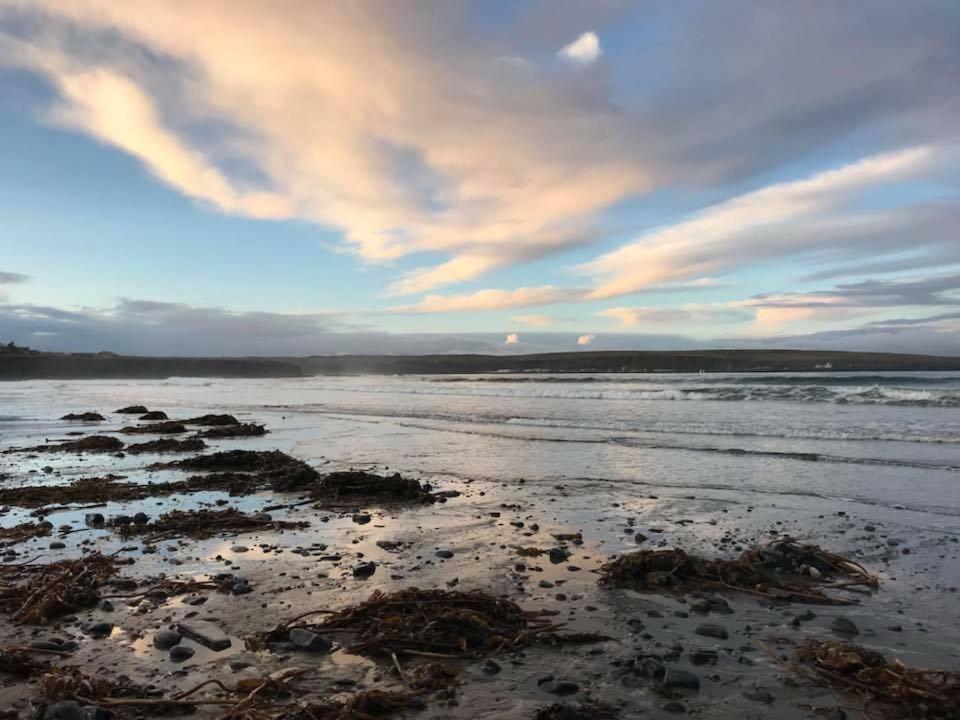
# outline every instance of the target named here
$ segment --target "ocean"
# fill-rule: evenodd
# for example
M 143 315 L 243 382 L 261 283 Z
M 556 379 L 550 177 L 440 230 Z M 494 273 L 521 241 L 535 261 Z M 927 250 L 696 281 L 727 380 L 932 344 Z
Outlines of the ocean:
M 357 376 L 256 380 L 174 378 L 162 381 L 37 381 L 0 384 L 0 444 L 16 444 L 18 437 L 35 437 L 67 411 L 108 410 L 133 402 L 166 409 L 172 418 L 182 412 L 217 410 L 264 420 L 275 434 L 271 441 L 308 459 L 345 467 L 387 467 L 407 473 L 475 479 L 517 479 L 537 482 L 574 481 L 636 485 L 638 491 L 703 495 L 815 511 L 862 505 L 918 528 L 952 531 L 960 508 L 960 373 L 818 373 L 802 374 L 501 374 L 446 376 Z

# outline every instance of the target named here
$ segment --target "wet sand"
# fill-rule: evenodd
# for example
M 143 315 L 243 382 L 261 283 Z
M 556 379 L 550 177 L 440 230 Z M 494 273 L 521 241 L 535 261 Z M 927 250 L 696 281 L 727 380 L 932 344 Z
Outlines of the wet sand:
M 529 717 L 552 703 L 603 702 L 619 710 L 621 717 L 664 717 L 685 713 L 705 718 L 757 718 L 860 717 L 859 701 L 792 674 L 763 650 L 764 645 L 786 655 L 803 637 L 833 638 L 833 619 L 844 615 L 860 629 L 855 641 L 913 666 L 958 669 L 957 587 L 960 583 L 957 528 L 919 533 L 887 508 L 826 511 L 755 494 L 713 493 L 597 479 L 525 482 L 522 478 L 424 472 L 413 477 L 453 496 L 431 505 L 323 508 L 300 493 L 261 492 L 237 498 L 222 492 L 199 492 L 52 512 L 42 516 L 54 525 L 53 533 L 5 548 L 4 565 L 78 558 L 93 551 L 134 560 L 120 572 L 149 588 L 146 578 L 205 579 L 229 572 L 249 593 L 203 591 L 203 604 L 188 604 L 187 597 L 111 599 L 113 609 L 86 609 L 43 626 L 0 623 L 0 648 L 51 638 L 77 643 L 76 651 L 55 663 L 81 666 L 87 674 L 126 675 L 139 684 L 154 684 L 171 695 L 211 678 L 230 686 L 287 668 L 307 668 L 297 698 L 324 697 L 367 689 L 405 690 L 390 659 L 371 659 L 347 652 L 345 639 L 331 634 L 333 652 L 246 650 L 244 639 L 310 610 L 343 608 L 363 601 L 375 591 L 391 592 L 410 587 L 482 591 L 507 598 L 528 610 L 549 610 L 567 631 L 603 633 L 615 640 L 556 647 L 538 645 L 496 655 L 496 672 L 482 660 L 462 663 L 457 688 L 423 694 L 424 709 L 397 716 L 426 718 Z M 677 547 L 709 557 L 725 556 L 787 535 L 859 561 L 880 578 L 880 589 L 868 595 L 845 593 L 860 603 L 849 607 L 781 605 L 733 591 L 718 593 L 732 613 L 696 612 L 691 594 L 646 593 L 598 587 L 598 569 L 612 557 L 641 548 Z M 235 508 L 253 514 L 278 505 L 297 506 L 268 512 L 274 520 L 310 523 L 304 529 L 260 531 L 202 540 L 172 539 L 152 544 L 84 523 L 86 513 L 158 516 L 172 510 Z M 190 473 L 150 465 L 190 455 L 37 453 L 0 455 L 2 487 L 64 483 L 115 472 L 127 482 L 160 483 L 185 479 Z M 303 442 L 302 428 L 275 413 L 238 418 L 243 422 L 265 422 L 271 431 L 266 437 L 208 441 L 208 452 L 231 449 L 278 449 L 304 459 L 322 473 L 350 469 L 335 459 L 337 439 Z M 189 618 L 210 620 L 230 636 L 231 647 L 217 652 L 187 638 L 180 643 L 196 654 L 179 663 L 153 644 L 154 633 Z M 103 408 L 79 408 L 104 413 L 103 423 L 47 422 L 3 437 L 1 449 L 74 439 L 68 432 L 112 434 L 133 421 Z M 696 676 L 700 689 L 675 689 L 671 698 L 655 691 L 655 682 L 629 669 L 649 657 Z M 0 704 L 29 715 L 26 704 L 39 701 L 35 683 L 3 675 Z M 518 547 L 552 548 L 564 544 L 572 554 L 561 562 L 518 556 Z M 38 519 L 29 508 L 3 507 L 3 528 Z M 114 625 L 108 637 L 90 637 L 82 628 L 101 621 Z M 728 638 L 706 637 L 694 631 L 705 622 L 722 626 Z M 156 407 L 175 419 L 214 409 Z M 192 717 L 219 717 L 223 707 L 199 706 Z M 372 561 L 377 568 L 370 577 L 355 577 L 354 567 Z M 583 544 L 559 543 L 553 535 L 581 533 Z M 393 467 L 369 466 L 361 469 L 390 475 Z M 403 468 L 407 477 L 416 458 L 406 457 Z

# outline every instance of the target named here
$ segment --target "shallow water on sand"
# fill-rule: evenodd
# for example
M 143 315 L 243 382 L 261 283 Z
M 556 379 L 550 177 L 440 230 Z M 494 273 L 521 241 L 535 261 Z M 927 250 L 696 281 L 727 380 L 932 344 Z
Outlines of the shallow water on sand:
M 84 508 L 50 513 L 53 524 L 73 526 L 61 551 L 49 551 L 49 536 L 18 545 L 20 557 L 70 558 L 91 549 L 137 558 L 130 575 L 204 575 L 229 569 L 251 580 L 256 592 L 237 597 L 212 594 L 203 611 L 237 640 L 226 653 L 198 652 L 191 675 L 145 641 L 161 625 L 190 611 L 176 599 L 140 615 L 137 607 L 84 611 L 78 621 L 110 619 L 119 626 L 110 643 L 86 640 L 75 626 L 61 629 L 81 642 L 74 663 L 118 668 L 180 689 L 197 683 L 197 672 L 234 683 L 231 658 L 251 662 L 249 673 L 267 673 L 301 659 L 244 651 L 239 638 L 314 607 L 337 607 L 404 586 L 482 588 L 531 608 L 559 610 L 575 630 L 600 630 L 618 639 L 601 647 L 537 648 L 510 660 L 494 678 L 470 665 L 456 707 L 433 702 L 420 718 L 524 718 L 552 699 L 536 682 L 549 673 L 576 680 L 587 695 L 624 705 L 625 711 L 661 717 L 662 698 L 621 682 L 609 663 L 613 658 L 681 645 L 720 649 L 720 663 L 704 668 L 678 662 L 703 678 L 701 691 L 683 700 L 701 718 L 768 717 L 771 709 L 741 692 L 763 686 L 778 697 L 774 710 L 784 719 L 814 717 L 808 708 L 845 702 L 825 689 L 784 684 L 784 671 L 756 646 L 775 638 L 830 637 L 830 621 L 841 613 L 860 625 L 863 643 L 918 666 L 957 668 L 960 636 L 956 589 L 960 582 L 960 374 L 893 375 L 643 375 L 327 377 L 277 380 L 57 381 L 0 383 L 0 448 L 34 445 L 75 432 L 113 432 L 133 420 L 111 412 L 134 402 L 167 412 L 172 419 L 219 411 L 268 425 L 266 437 L 213 442 L 210 449 L 282 449 L 323 471 L 350 467 L 398 471 L 463 493 L 447 503 L 408 509 L 369 508 L 374 520 L 364 526 L 310 506 L 290 508 L 289 518 L 310 522 L 306 529 L 145 547 L 83 524 Z M 638 548 L 633 529 L 650 536 L 643 547 L 669 546 L 714 556 L 787 534 L 856 558 L 881 577 L 881 589 L 851 608 L 820 607 L 801 627 L 789 622 L 806 607 L 770 608 L 743 594 L 727 597 L 736 613 L 715 619 L 730 628 L 730 640 L 715 644 L 692 632 L 704 618 L 686 612 L 683 597 L 599 589 L 593 571 L 610 556 Z M 148 467 L 158 456 L 17 454 L 0 455 L 0 480 L 6 485 L 58 484 L 115 471 L 131 482 L 164 482 L 177 473 Z M 106 505 L 102 514 L 158 513 L 223 502 L 242 510 L 259 511 L 285 500 L 269 493 L 238 498 L 207 492 Z M 552 533 L 574 531 L 584 534 L 569 564 L 517 564 L 516 546 L 553 544 Z M 371 663 L 341 650 L 317 662 L 321 678 L 375 684 Z M 101 411 L 108 420 L 92 424 L 61 422 L 58 417 L 74 411 Z M 353 578 L 351 566 L 372 559 L 380 568 L 369 581 Z M 29 509 L 14 509 L 0 517 L 4 527 L 29 519 Z M 376 540 L 405 541 L 407 550 L 394 554 L 376 546 Z M 3 642 L 24 642 L 30 629 L 8 627 Z M 330 563 L 312 550 L 320 544 L 344 560 Z M 453 559 L 435 560 L 439 548 L 454 551 Z

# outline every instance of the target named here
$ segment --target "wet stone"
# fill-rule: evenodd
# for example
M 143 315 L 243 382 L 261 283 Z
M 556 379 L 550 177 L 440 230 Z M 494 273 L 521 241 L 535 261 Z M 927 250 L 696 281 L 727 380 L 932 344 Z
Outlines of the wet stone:
M 449 559 L 454 557 L 454 552 L 447 550 L 439 550 L 434 553 L 436 557 L 443 559 Z
M 720 625 L 709 623 L 705 623 L 697 626 L 694 631 L 696 634 L 707 637 L 711 637 L 723 640 L 727 640 L 729 636 L 726 628 Z
M 355 577 L 364 579 L 373 575 L 376 570 L 376 564 L 371 561 L 366 563 L 362 563 L 353 568 L 352 573 Z
M 105 612 L 111 612 L 115 610 L 113 603 L 109 599 L 105 599 L 100 601 L 98 605 L 98 609 Z
M 180 634 L 174 631 L 167 629 L 161 629 L 156 632 L 153 637 L 153 645 L 157 648 L 163 650 L 167 650 L 179 644 L 182 638 Z
M 200 620 L 189 620 L 178 623 L 178 629 L 182 634 L 215 651 L 221 651 L 231 646 L 231 640 L 219 627 L 208 621 Z
M 32 649 L 51 651 L 60 651 L 63 649 L 60 643 L 49 640 L 34 640 L 29 643 L 29 647 Z
M 96 622 L 94 623 L 89 623 L 83 626 L 83 632 L 91 637 L 100 638 L 108 636 L 112 633 L 114 626 L 112 623 L 106 622 Z
M 177 645 L 170 649 L 169 656 L 172 661 L 177 662 L 182 662 L 194 656 L 195 650 L 189 646 Z
M 560 696 L 569 696 L 577 693 L 580 687 L 572 681 L 560 680 L 558 681 L 548 681 L 542 685 L 542 689 L 552 694 Z
M 88 716 L 84 707 L 78 703 L 73 701 L 60 701 L 48 705 L 43 716 L 44 720 L 87 720 Z
M 698 691 L 700 687 L 700 679 L 692 673 L 686 671 L 675 669 L 667 669 L 661 681 L 661 685 L 666 688 L 677 689 L 685 689 Z
M 64 549 L 66 546 L 64 542 L 58 541 L 53 541 L 49 543 L 49 549 Z
M 332 647 L 332 643 L 328 640 L 313 632 L 302 628 L 293 628 L 289 634 L 289 640 L 296 648 L 310 652 L 321 653 L 329 652 Z
M 353 522 L 359 524 L 368 524 L 371 520 L 371 515 L 364 513 L 357 513 L 352 516 Z
M 831 628 L 834 632 L 842 635 L 851 636 L 859 635 L 859 630 L 856 624 L 848 618 L 844 616 L 838 616 L 831 622 Z

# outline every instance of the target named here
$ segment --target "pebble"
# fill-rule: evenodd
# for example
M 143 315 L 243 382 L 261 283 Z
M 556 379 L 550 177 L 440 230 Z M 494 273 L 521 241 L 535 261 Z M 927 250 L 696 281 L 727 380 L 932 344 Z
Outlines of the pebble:
M 694 631 L 696 634 L 707 637 L 711 637 L 723 640 L 727 640 L 729 636 L 726 628 L 720 625 L 709 623 L 705 623 L 697 626 Z
M 371 522 L 371 517 L 369 514 L 361 513 L 357 513 L 352 516 L 353 522 L 359 524 L 365 524 Z
M 98 604 L 98 608 L 102 611 L 107 612 L 111 612 L 115 609 L 113 604 L 109 599 L 104 599 Z
M 498 663 L 491 659 L 488 659 L 481 668 L 484 673 L 491 675 L 497 674 L 501 671 L 501 667 Z
M 43 716 L 44 720 L 84 720 L 88 717 L 84 707 L 78 703 L 73 701 L 60 701 L 48 705 Z
M 439 550 L 434 553 L 436 557 L 444 559 L 449 559 L 454 557 L 454 553 L 449 550 Z
M 195 650 L 189 646 L 181 645 L 177 645 L 170 649 L 169 656 L 172 661 L 177 662 L 182 662 L 194 656 Z
M 842 635 L 855 636 L 861 634 L 856 624 L 848 618 L 844 616 L 838 616 L 831 622 L 831 628 L 834 632 Z
M 83 627 L 83 632 L 89 636 L 94 637 L 106 637 L 112 633 L 114 626 L 112 623 L 106 622 L 97 622 L 95 623 L 89 623 Z
M 352 573 L 355 577 L 364 579 L 373 575 L 376 570 L 376 564 L 372 561 L 365 563 L 361 563 L 353 568 Z
M 686 671 L 671 668 L 667 669 L 660 684 L 666 688 L 679 688 L 693 690 L 699 690 L 700 686 L 700 680 L 698 676 Z
M 682 714 L 686 712 L 686 707 L 680 702 L 673 701 L 667 703 L 663 705 L 661 709 L 668 713 L 677 714 Z
M 243 553 L 248 552 L 249 548 L 245 546 L 241 545 L 235 545 L 231 547 L 231 551 L 235 553 Z
M 64 549 L 66 546 L 64 542 L 58 541 L 53 541 L 49 543 L 49 549 Z
M 330 641 L 311 631 L 301 628 L 293 628 L 289 634 L 289 639 L 291 643 L 299 649 L 310 652 L 321 653 L 325 653 L 330 651 L 333 645 Z
M 153 646 L 162 650 L 167 650 L 179 644 L 183 637 L 177 632 L 167 629 L 160 629 L 153 636 Z
M 62 647 L 61 644 L 48 640 L 34 640 L 29 643 L 30 649 L 53 651 L 61 651 Z

